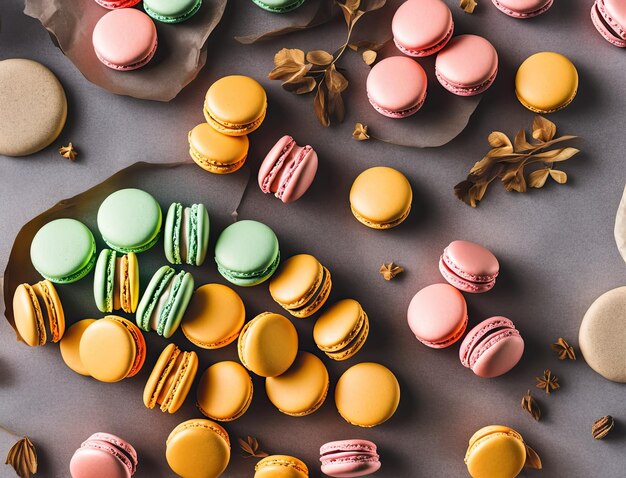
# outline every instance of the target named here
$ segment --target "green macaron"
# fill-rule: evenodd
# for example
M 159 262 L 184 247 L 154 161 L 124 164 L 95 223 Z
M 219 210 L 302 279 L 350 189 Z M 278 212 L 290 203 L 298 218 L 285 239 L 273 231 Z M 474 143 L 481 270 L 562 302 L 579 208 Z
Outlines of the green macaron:
M 217 240 L 215 248 L 215 258 L 220 274 L 230 282 L 240 286 L 253 286 L 261 283 L 268 279 L 276 270 L 280 261 L 280 255 L 278 239 L 272 229 L 260 222 L 249 220 L 245 220 L 234 223 L 223 230 Z
M 82 223 L 74 219 L 64 218 L 51 221 L 43 226 L 35 235 L 32 241 L 30 251 L 31 261 L 36 270 L 45 278 L 54 283 L 70 283 L 78 281 L 86 275 L 93 269 L 96 259 L 96 246 L 94 237 L 90 230 Z
M 134 252 L 138 253 L 148 250 L 157 242 L 162 224 L 162 213 L 159 205 L 152 195 L 140 189 L 130 188 L 116 191 L 107 197 L 100 206 L 97 216 L 97 224 L 104 241 L 113 249 L 122 253 Z
M 166 338 L 171 337 L 178 328 L 192 296 L 194 289 L 194 279 L 190 273 L 183 271 L 177 272 L 169 266 L 164 266 L 158 269 L 150 281 L 137 307 L 136 314 L 136 322 L 139 327 L 146 331 L 154 330 L 160 335 Z
M 203 204 L 195 204 L 190 207 L 185 207 L 180 203 L 173 203 L 168 210 L 166 217 L 164 229 L 164 249 L 167 260 L 173 264 L 181 264 L 185 263 L 190 265 L 199 266 L 204 262 L 208 248 L 210 224 L 207 209 Z
M 303 4 L 305 0 L 252 0 L 256 5 L 265 10 L 275 13 L 285 13 L 295 9 L 299 7 Z
M 118 255 L 115 251 L 108 249 L 103 249 L 100 253 L 95 267 L 93 289 L 96 306 L 102 312 L 109 313 L 120 309 L 128 313 L 134 313 L 138 304 L 139 286 L 139 270 L 137 257 L 133 252 L 123 255 Z
M 158 21 L 165 23 L 179 23 L 185 21 L 198 12 L 202 4 L 202 0 L 143 0 L 143 6 L 144 10 L 149 16 Z

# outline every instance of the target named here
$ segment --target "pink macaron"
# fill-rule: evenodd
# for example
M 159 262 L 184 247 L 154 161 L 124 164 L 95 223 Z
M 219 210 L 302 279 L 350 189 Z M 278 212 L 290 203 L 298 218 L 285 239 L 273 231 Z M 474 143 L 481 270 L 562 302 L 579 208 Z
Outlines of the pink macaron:
M 318 157 L 311 145 L 299 146 L 291 136 L 285 134 L 275 145 L 267 155 L 261 165 L 258 175 L 258 185 L 264 193 L 272 193 L 284 203 L 289 203 L 297 200 L 306 192 L 314 180 L 318 166 Z
M 498 67 L 498 55 L 492 44 L 484 38 L 476 35 L 460 35 L 453 38 L 448 44 L 437 56 L 435 64 L 435 73 L 439 82 L 445 89 L 459 96 L 472 96 L 482 93 L 492 85 L 497 75 Z
M 439 262 L 439 269 L 445 280 L 455 287 L 465 292 L 474 293 L 486 292 L 492 289 L 499 273 L 499 262 L 493 253 L 481 245 L 467 241 L 457 240 L 449 244 L 444 250 Z
M 459 356 L 462 364 L 473 371 L 478 376 L 488 378 L 496 377 L 504 374 L 513 368 L 520 360 L 524 350 L 524 342 L 519 332 L 515 327 L 512 321 L 502 316 L 497 316 L 485 320 L 477 325 L 467 334 L 460 347 Z
M 610 43 L 621 48 L 626 48 L 626 3 L 622 0 L 596 0 L 591 10 L 591 18 L 594 25 L 600 34 Z
M 129 478 L 135 474 L 138 462 L 137 454 L 133 446 L 124 440 L 112 434 L 99 432 L 90 436 L 73 455 L 70 462 L 70 473 L 72 478 Z
M 353 439 L 347 440 L 335 441 L 327 443 L 320 448 L 320 452 L 321 470 L 325 475 L 336 478 L 349 478 L 365 476 L 374 473 L 380 469 L 381 465 L 376 445 L 372 442 L 367 440 Z
M 366 86 L 368 98 L 373 107 L 381 114 L 393 118 L 402 118 L 410 116 L 419 110 L 425 102 L 427 87 L 427 76 L 420 64 L 409 58 L 402 56 L 393 56 L 385 59 L 376 64 L 369 73 Z
M 140 10 L 129 8 L 123 8 L 110 11 L 100 18 L 95 27 L 92 36 L 93 46 L 97 57 L 103 64 L 112 69 L 120 71 L 134 70 L 147 64 L 154 56 L 157 46 L 157 33 L 155 25 L 151 18 Z
M 132 7 L 140 2 L 142 0 L 95 0 L 99 5 L 107 9 L 111 9 L 128 8 Z
M 442 49 L 448 42 L 452 36 L 454 28 L 452 14 L 448 6 L 441 0 L 407 0 L 397 10 L 392 21 L 392 30 L 395 43 L 398 49 L 409 56 L 420 57 L 431 55 Z
M 468 321 L 467 307 L 465 299 L 459 290 L 448 284 L 433 284 L 422 289 L 413 297 L 408 308 L 407 318 L 410 329 L 419 341 L 431 348 L 445 348 L 457 342 L 462 336 L 466 329 Z
M 524 19 L 537 16 L 547 11 L 553 5 L 553 0 L 492 0 L 493 4 L 502 12 L 511 17 L 519 19 Z

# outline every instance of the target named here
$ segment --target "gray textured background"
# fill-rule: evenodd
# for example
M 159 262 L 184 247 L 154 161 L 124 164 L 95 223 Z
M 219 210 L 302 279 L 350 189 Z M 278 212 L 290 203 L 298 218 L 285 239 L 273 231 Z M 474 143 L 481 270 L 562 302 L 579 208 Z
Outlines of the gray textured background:
M 559 0 L 544 17 L 520 22 L 498 13 L 488 0 L 482 0 L 474 16 L 465 14 L 450 0 L 458 32 L 481 33 L 493 42 L 500 55 L 500 71 L 495 86 L 486 94 L 468 128 L 450 144 L 437 149 L 413 150 L 350 139 L 353 123 L 359 119 L 349 112 L 345 124 L 323 130 L 313 117 L 309 98 L 294 98 L 266 79 L 274 52 L 284 46 L 332 49 L 343 40 L 345 27 L 338 21 L 319 29 L 253 46 L 241 46 L 231 39 L 234 34 L 262 30 L 277 20 L 244 0 L 231 1 L 221 25 L 209 41 L 209 62 L 198 78 L 168 105 L 115 96 L 87 82 L 53 45 L 37 21 L 21 15 L 22 1 L 3 0 L 1 9 L 0 58 L 23 57 L 39 60 L 54 70 L 66 88 L 70 104 L 68 124 L 55 145 L 72 140 L 82 153 L 75 164 L 60 158 L 53 147 L 25 159 L 1 158 L 0 265 L 4 268 L 13 239 L 23 224 L 61 199 L 79 193 L 136 160 L 163 162 L 186 159 L 186 132 L 200 120 L 203 94 L 214 79 L 235 72 L 256 76 L 268 90 L 270 107 L 263 129 L 251 136 L 250 166 L 253 176 L 264 153 L 285 131 L 316 147 L 322 164 L 311 192 L 291 207 L 263 195 L 251 182 L 239 212 L 241 217 L 263 220 L 277 230 L 284 256 L 305 250 L 318 256 L 334 275 L 333 301 L 348 295 L 360 300 L 371 317 L 372 331 L 364 349 L 347 363 L 328 363 L 333 383 L 349 365 L 366 360 L 382 361 L 396 372 L 402 387 L 401 406 L 392 420 L 372 430 L 349 426 L 338 415 L 330 398 L 318 413 L 301 419 L 284 416 L 272 408 L 263 394 L 263 382 L 255 378 L 256 397 L 247 415 L 226 427 L 232 438 L 248 434 L 258 437 L 267 451 L 297 455 L 309 464 L 312 476 L 319 476 L 317 448 L 327 440 L 355 437 L 370 438 L 379 445 L 383 467 L 379 477 L 465 477 L 463 460 L 468 438 L 483 425 L 501 423 L 515 427 L 542 456 L 545 470 L 524 472 L 524 476 L 611 478 L 625 476 L 626 412 L 623 385 L 608 382 L 589 369 L 583 361 L 559 362 L 548 345 L 561 335 L 576 344 L 579 324 L 586 309 L 599 294 L 624 283 L 624 264 L 617 251 L 612 234 L 614 216 L 624 184 L 623 161 L 623 112 L 626 107 L 624 52 L 608 44 L 595 31 L 588 16 L 592 1 Z M 72 452 L 90 433 L 102 430 L 120 434 L 138 447 L 141 462 L 137 477 L 172 476 L 164 461 L 164 438 L 178 422 L 198 415 L 191 400 L 173 417 L 144 409 L 139 397 L 150 368 L 165 341 L 151 335 L 148 363 L 139 377 L 112 386 L 73 375 L 63 364 L 55 345 L 32 350 L 16 342 L 6 321 L 0 321 L 0 423 L 35 440 L 40 454 L 40 476 L 64 478 Z M 522 126 L 529 128 L 533 115 L 515 101 L 512 82 L 517 65 L 530 54 L 544 50 L 563 52 L 575 62 L 580 75 L 579 96 L 565 111 L 552 115 L 562 133 L 582 136 L 575 144 L 584 152 L 563 166 L 570 176 L 569 184 L 518 195 L 494 185 L 477 211 L 456 200 L 451 189 L 488 148 L 485 138 L 495 128 L 512 135 Z M 493 292 L 468 298 L 471 324 L 496 313 L 512 317 L 528 345 L 522 361 L 511 373 L 494 380 L 481 380 L 459 364 L 456 345 L 445 350 L 430 350 L 412 338 L 404 317 L 409 300 L 419 288 L 440 280 L 436 259 L 447 243 L 458 238 L 474 240 L 489 246 L 501 260 L 501 275 Z M 352 219 L 347 201 L 351 181 L 362 169 L 383 163 L 405 171 L 415 189 L 414 210 L 405 224 L 389 232 L 369 231 Z M 561 378 L 562 388 L 549 397 L 535 393 L 545 415 L 538 424 L 519 408 L 520 398 L 547 366 Z M 251 316 L 267 308 L 277 310 L 263 286 L 241 292 Z M 594 442 L 589 431 L 592 421 L 607 413 L 617 418 L 616 432 L 604 442 Z M 179 196 L 194 198 L 201 179 L 182 194 L 186 184 L 175 173 L 159 199 L 163 202 Z M 394 259 L 408 270 L 400 279 L 386 284 L 376 272 L 381 262 Z M 241 458 L 236 444 L 227 477 L 252 476 L 253 462 Z M 234 345 L 222 351 L 200 351 L 201 370 L 215 361 L 236 356 Z M 355 55 L 346 55 L 344 63 L 351 76 L 363 78 L 367 70 Z M 311 336 L 312 321 L 297 322 L 303 348 L 314 351 Z M 96 313 L 94 308 L 79 311 L 70 294 L 64 294 L 71 320 Z M 211 263 L 198 274 L 199 282 L 219 280 Z M 363 91 L 351 89 L 347 105 L 366 101 Z M 393 9 L 390 5 L 378 20 L 387 23 Z M 180 334 L 174 338 L 182 347 L 191 347 Z M 12 476 L 2 466 L 0 476 Z

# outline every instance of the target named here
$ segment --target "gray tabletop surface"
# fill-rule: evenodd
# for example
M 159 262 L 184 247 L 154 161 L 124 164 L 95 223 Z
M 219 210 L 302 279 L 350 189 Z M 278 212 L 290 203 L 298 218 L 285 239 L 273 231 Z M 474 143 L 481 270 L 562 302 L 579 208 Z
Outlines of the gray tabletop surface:
M 480 33 L 495 43 L 501 64 L 496 83 L 485 96 L 465 131 L 444 147 L 422 150 L 401 148 L 377 142 L 355 142 L 350 136 L 356 118 L 349 105 L 366 101 L 364 91 L 349 91 L 346 123 L 324 130 L 312 116 L 311 97 L 295 98 L 266 78 L 275 52 L 283 46 L 332 49 L 343 41 L 345 29 L 341 19 L 317 29 L 248 47 L 233 41 L 235 33 L 261 31 L 277 21 L 248 1 L 232 0 L 218 29 L 209 40 L 208 63 L 198 77 L 171 103 L 158 103 L 113 95 L 86 81 L 56 47 L 38 21 L 23 15 L 21 0 L 1 0 L 0 59 L 22 57 L 40 61 L 54 70 L 68 91 L 69 120 L 56 146 L 72 140 L 82 154 L 75 164 L 61 158 L 53 146 L 27 158 L 0 158 L 0 266 L 4 269 L 13 240 L 21 226 L 59 200 L 80 193 L 136 161 L 166 162 L 187 160 L 186 131 L 202 120 L 201 105 L 206 88 L 218 77 L 238 72 L 258 78 L 269 93 L 269 114 L 261 130 L 252 135 L 249 168 L 253 180 L 261 158 L 279 136 L 287 132 L 316 147 L 321 161 L 317 179 L 305 197 L 289 207 L 263 194 L 251 180 L 239 210 L 239 217 L 259 219 L 275 228 L 285 257 L 296 252 L 312 252 L 332 270 L 335 283 L 331 301 L 347 296 L 360 299 L 372 320 L 371 335 L 363 351 L 346 363 L 327 363 L 333 385 L 344 369 L 360 361 L 380 361 L 396 372 L 403 392 L 399 410 L 389 422 L 372 429 L 359 429 L 344 422 L 336 412 L 331 395 L 320 411 L 304 419 L 282 416 L 266 399 L 262 381 L 255 377 L 255 400 L 249 412 L 238 421 L 225 425 L 234 444 L 231 465 L 224 477 L 253 476 L 253 460 L 242 458 L 235 437 L 253 434 L 267 451 L 295 455 L 306 461 L 315 477 L 319 476 L 318 447 L 330 439 L 367 438 L 378 443 L 383 464 L 379 477 L 467 477 L 463 459 L 469 437 L 484 424 L 505 424 L 516 428 L 543 458 L 544 470 L 522 472 L 525 477 L 618 478 L 626 475 L 626 425 L 625 386 L 607 381 L 592 371 L 582 360 L 559 362 L 549 345 L 561 335 L 576 345 L 579 326 L 586 309 L 602 293 L 626 282 L 625 266 L 613 241 L 614 217 L 624 185 L 625 52 L 606 43 L 595 30 L 589 18 L 591 0 L 557 0 L 549 12 L 534 20 L 518 21 L 500 14 L 488 0 L 481 0 L 474 16 L 462 13 L 455 0 L 447 0 L 454 13 L 457 32 Z M 150 336 L 147 365 L 138 377 L 112 386 L 74 375 L 62 364 L 56 344 L 34 350 L 16 342 L 7 321 L 0 321 L 0 424 L 21 434 L 28 434 L 39 447 L 41 477 L 68 477 L 68 461 L 80 442 L 96 430 L 117 433 L 135 444 L 140 453 L 139 477 L 172 477 L 164 458 L 165 437 L 178 422 L 200 416 L 191 399 L 175 416 L 145 409 L 139 399 L 144 382 L 164 340 Z M 516 68 L 527 56 L 538 51 L 561 51 L 574 61 L 581 77 L 578 96 L 567 109 L 551 116 L 562 133 L 581 136 L 575 143 L 583 152 L 563 165 L 571 180 L 564 187 L 553 184 L 526 194 L 507 193 L 495 184 L 476 211 L 454 198 L 453 187 L 487 151 L 486 135 L 496 128 L 512 136 L 521 127 L 529 128 L 534 116 L 517 102 L 512 85 Z M 501 273 L 494 291 L 468 298 L 471 325 L 492 314 L 511 317 L 525 338 L 526 350 L 521 363 L 507 375 L 493 380 L 480 379 L 459 364 L 457 345 L 445 350 L 428 349 L 415 340 L 406 324 L 406 309 L 411 298 L 423 286 L 442 281 L 436 266 L 440 252 L 453 239 L 475 240 L 493 249 L 501 263 Z M 413 210 L 407 223 L 388 233 L 365 229 L 352 218 L 347 200 L 351 182 L 361 170 L 377 165 L 392 165 L 408 175 L 414 190 Z M 535 391 L 545 416 L 537 423 L 520 408 L 520 399 L 546 367 L 560 377 L 561 389 L 549 396 Z M 241 290 L 250 316 L 265 309 L 278 310 L 263 285 L 252 290 Z M 591 437 L 592 421 L 608 413 L 617 419 L 616 432 L 604 442 Z M 407 272 L 389 284 L 377 274 L 381 261 L 397 260 Z M 219 351 L 199 351 L 201 370 L 215 361 L 237 357 L 234 345 Z M 362 78 L 368 70 L 354 54 L 341 61 L 350 74 Z M 303 349 L 314 351 L 310 321 L 297 321 Z M 163 183 L 161 202 L 177 197 L 172 185 L 185 186 L 173 170 L 171 183 Z M 221 281 L 210 260 L 201 275 L 203 280 Z M 395 2 L 389 2 L 379 21 L 389 21 Z M 192 347 L 179 333 L 174 339 L 183 347 Z M 0 476 L 12 476 L 8 468 L 0 467 Z M 93 306 L 83 316 L 95 313 Z

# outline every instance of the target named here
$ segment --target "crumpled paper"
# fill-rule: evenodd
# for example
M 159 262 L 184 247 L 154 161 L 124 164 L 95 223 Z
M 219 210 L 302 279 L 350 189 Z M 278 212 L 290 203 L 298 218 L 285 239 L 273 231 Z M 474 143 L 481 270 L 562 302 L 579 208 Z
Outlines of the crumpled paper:
M 175 201 L 188 205 L 201 202 L 206 205 L 210 218 L 210 244 L 214 243 L 217 233 L 237 219 L 237 211 L 250 177 L 250 170 L 247 165 L 235 173 L 226 175 L 215 175 L 203 171 L 195 163 L 185 162 L 161 164 L 138 162 L 120 171 L 101 183 L 71 198 L 63 200 L 34 218 L 21 228 L 14 241 L 4 275 L 0 280 L 0 286 L 3 280 L 4 315 L 15 331 L 12 304 L 12 295 L 20 283 L 34 284 L 42 279 L 30 262 L 30 245 L 35 234 L 43 225 L 52 220 L 67 217 L 79 220 L 88 226 L 95 236 L 98 251 L 105 247 L 96 224 L 97 210 L 104 199 L 111 193 L 119 189 L 131 187 L 141 188 L 154 195 L 161 205 L 164 217 L 170 204 Z M 56 285 L 68 317 L 78 317 L 94 309 L 93 290 L 93 271 L 87 277 L 73 284 Z M 139 255 L 141 284 L 147 284 L 154 271 L 167 262 L 163 252 L 162 238 L 152 249 Z M 210 253 L 205 261 L 210 263 L 213 259 Z
M 155 57 L 145 66 L 137 70 L 119 72 L 106 67 L 98 60 L 92 47 L 91 37 L 95 24 L 108 11 L 93 1 L 81 0 L 25 0 L 25 14 L 39 20 L 52 36 L 56 44 L 89 81 L 113 93 L 144 99 L 163 101 L 170 101 L 189 83 L 195 78 L 206 62 L 207 54 L 205 42 L 220 20 L 227 4 L 227 0 L 205 0 L 198 12 L 186 22 L 172 25 L 156 22 L 159 44 Z
M 626 262 L 626 186 L 625 188 L 617 211 L 614 230 L 614 235 L 618 249 L 622 257 Z

